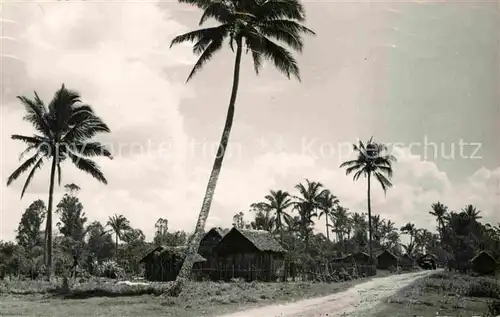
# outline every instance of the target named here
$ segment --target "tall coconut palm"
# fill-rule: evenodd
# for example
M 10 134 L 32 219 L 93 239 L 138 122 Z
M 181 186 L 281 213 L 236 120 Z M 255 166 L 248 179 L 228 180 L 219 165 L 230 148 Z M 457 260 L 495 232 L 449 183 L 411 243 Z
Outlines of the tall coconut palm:
M 290 215 L 285 211 L 294 204 L 289 193 L 285 191 L 279 190 L 275 191 L 271 189 L 270 194 L 265 196 L 265 201 L 252 204 L 251 207 L 265 210 L 269 211 L 274 212 L 276 221 L 276 226 L 280 233 L 280 240 L 283 245 L 283 220 L 286 218 L 290 218 Z
M 329 232 L 330 230 L 328 221 L 329 217 L 331 219 L 339 203 L 339 199 L 329 191 L 326 191 L 324 195 L 319 198 L 320 207 L 320 211 L 318 215 L 318 219 L 321 219 L 322 216 L 325 216 L 325 224 L 326 228 L 327 240 L 330 241 Z
M 23 119 L 32 125 L 37 134 L 29 136 L 15 134 L 11 136 L 12 139 L 25 142 L 27 146 L 21 155 L 20 160 L 26 154 L 31 153 L 30 157 L 21 164 L 9 177 L 7 181 L 7 186 L 11 185 L 20 175 L 30 170 L 21 192 L 22 199 L 37 170 L 47 161 L 51 164 L 48 199 L 47 218 L 45 234 L 46 238 L 47 272 L 47 277 L 50 278 L 52 271 L 52 219 L 53 197 L 56 173 L 58 185 L 61 183 L 61 164 L 68 159 L 79 169 L 88 173 L 102 183 L 107 184 L 107 180 L 97 164 L 89 158 L 101 155 L 112 159 L 111 153 L 99 142 L 91 141 L 98 133 L 110 132 L 108 126 L 97 116 L 89 105 L 82 104 L 80 95 L 76 92 L 67 89 L 63 84 L 60 89 L 56 91 L 50 103 L 46 105 L 35 91 L 33 99 L 23 96 L 17 96 L 25 108 L 25 115 Z
M 444 225 L 445 227 L 444 222 L 447 216 L 448 208 L 440 202 L 438 200 L 438 202 L 431 205 L 432 211 L 429 211 L 429 215 L 430 214 L 436 217 L 436 221 L 438 222 L 438 229 L 440 234 L 440 238 L 443 242 Z
M 258 75 L 264 60 L 270 60 L 277 69 L 289 78 L 293 76 L 300 80 L 300 71 L 296 60 L 287 48 L 278 44 L 277 41 L 284 43 L 290 48 L 298 52 L 302 52 L 303 46 L 302 36 L 306 34 L 312 35 L 316 33 L 299 23 L 306 21 L 304 8 L 299 0 L 254 0 L 244 1 L 228 0 L 224 1 L 206 0 L 179 0 L 179 2 L 193 5 L 204 11 L 199 23 L 201 25 L 211 18 L 218 22 L 217 26 L 200 29 L 174 37 L 171 46 L 185 42 L 194 42 L 193 52 L 200 56 L 188 77 L 187 82 L 223 47 L 224 42 L 228 42 L 235 55 L 232 88 L 226 120 L 218 150 L 208 183 L 192 241 L 189 246 L 187 256 L 177 277 L 176 282 L 169 292 L 174 296 L 178 295 L 182 289 L 182 282 L 189 276 L 210 209 L 218 178 L 220 173 L 232 126 L 239 83 L 241 58 L 244 52 L 251 52 L 255 71 Z
M 392 187 L 391 179 L 393 172 L 393 168 L 392 164 L 396 162 L 396 158 L 392 155 L 388 153 L 386 145 L 374 142 L 372 137 L 366 145 L 360 140 L 358 145 L 354 144 L 353 148 L 357 155 L 357 159 L 347 161 L 341 164 L 340 168 L 346 168 L 346 176 L 354 172 L 353 179 L 355 182 L 362 176 L 366 177 L 367 181 L 367 193 L 369 242 L 369 252 L 370 258 L 373 262 L 372 245 L 371 190 L 371 178 L 374 177 L 379 182 L 385 194 L 388 188 Z
M 110 228 L 107 232 L 111 231 L 114 233 L 115 237 L 115 256 L 117 260 L 118 258 L 118 252 L 119 240 L 123 239 L 124 235 L 127 231 L 131 230 L 131 228 L 129 220 L 125 218 L 125 216 L 116 214 L 110 217 L 109 216 L 106 226 Z
M 299 212 L 301 219 L 302 228 L 304 236 L 305 248 L 307 252 L 309 243 L 309 232 L 310 226 L 314 223 L 312 219 L 317 216 L 317 210 L 321 209 L 321 198 L 329 191 L 324 188 L 323 184 L 319 182 L 312 182 L 306 179 L 306 184 L 299 183 L 295 187 L 299 192 L 300 196 L 293 196 L 297 200 L 295 203 L 295 207 Z

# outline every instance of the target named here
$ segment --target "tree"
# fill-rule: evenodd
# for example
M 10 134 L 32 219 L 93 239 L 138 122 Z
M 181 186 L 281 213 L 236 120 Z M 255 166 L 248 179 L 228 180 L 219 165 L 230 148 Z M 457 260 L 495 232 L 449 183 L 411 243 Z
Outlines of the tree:
M 100 222 L 95 221 L 88 226 L 89 237 L 88 240 L 88 246 L 89 252 L 94 260 L 100 263 L 107 260 L 111 259 L 113 254 L 113 250 L 115 249 L 115 245 L 113 241 L 112 236 L 108 233 Z
M 384 221 L 385 220 L 381 219 L 380 215 L 373 215 L 372 218 L 372 225 L 373 237 L 376 243 L 380 244 L 381 239 L 382 235 L 382 229 L 384 225 Z
M 30 204 L 30 205 L 25 211 L 22 216 L 18 228 L 16 238 L 18 245 L 22 247 L 29 253 L 31 253 L 34 247 L 43 247 L 43 239 L 41 227 L 44 220 L 46 216 L 46 208 L 45 203 L 39 199 Z
M 319 197 L 320 208 L 320 211 L 318 215 L 318 219 L 321 219 L 322 216 L 325 216 L 325 224 L 327 241 L 330 241 L 329 233 L 330 229 L 329 228 L 330 226 L 328 222 L 328 219 L 332 217 L 334 211 L 338 205 L 339 201 L 339 199 L 329 191 L 325 191 L 323 196 Z
M 167 245 L 168 222 L 168 220 L 163 218 L 159 218 L 155 224 L 156 231 L 154 236 L 153 243 L 156 245 Z
M 46 229 L 47 243 L 47 275 L 49 279 L 52 273 L 52 217 L 53 199 L 56 171 L 59 186 L 61 182 L 61 163 L 68 159 L 79 169 L 88 173 L 102 183 L 107 184 L 107 181 L 98 165 L 88 157 L 101 156 L 112 158 L 111 154 L 101 143 L 90 140 L 100 132 L 110 132 L 108 126 L 96 115 L 90 105 L 82 104 L 79 93 L 66 89 L 63 83 L 62 88 L 58 89 L 47 107 L 35 91 L 33 99 L 19 95 L 18 98 L 24 106 L 26 113 L 23 119 L 31 124 L 38 134 L 31 136 L 27 136 L 15 134 L 11 136 L 12 139 L 25 142 L 27 146 L 21 155 L 21 159 L 26 154 L 30 153 L 34 154 L 22 163 L 9 177 L 7 181 L 7 187 L 18 179 L 21 174 L 30 170 L 21 192 L 22 198 L 34 175 L 45 161 L 51 161 Z
M 250 227 L 255 230 L 264 230 L 273 233 L 275 228 L 276 220 L 274 216 L 272 216 L 269 210 L 258 210 L 258 208 L 254 219 L 255 220 L 250 223 Z
M 401 227 L 400 230 L 403 234 L 405 234 L 409 235 L 410 239 L 409 243 L 406 249 L 407 249 L 407 253 L 410 255 L 416 247 L 414 240 L 415 236 L 416 237 L 418 230 L 413 223 L 407 223 L 407 224 Z
M 371 261 L 373 261 L 372 242 L 371 193 L 371 177 L 374 177 L 380 184 L 385 194 L 388 188 L 392 187 L 391 179 L 393 172 L 392 163 L 397 161 L 393 155 L 388 154 L 387 148 L 384 144 L 375 143 L 371 137 L 366 145 L 361 141 L 359 141 L 359 145 L 354 144 L 353 148 L 357 155 L 357 159 L 347 161 L 341 164 L 339 168 L 346 168 L 346 176 L 354 172 L 353 180 L 356 181 L 362 176 L 367 177 L 367 193 L 369 242 L 369 253 Z
M 322 208 L 321 199 L 328 191 L 324 187 L 322 183 L 318 182 L 312 182 L 306 179 L 306 184 L 299 183 L 295 187 L 299 192 L 300 196 L 293 196 L 297 201 L 294 208 L 298 210 L 300 216 L 301 222 L 301 226 L 303 233 L 305 241 L 305 251 L 307 252 L 309 244 L 309 237 L 312 231 L 311 227 L 314 223 L 313 218 L 317 216 L 317 210 Z
M 276 221 L 276 226 L 280 233 L 280 239 L 282 245 L 283 243 L 283 222 L 285 218 L 290 218 L 290 215 L 285 211 L 293 205 L 293 202 L 289 193 L 285 191 L 279 190 L 271 190 L 269 194 L 265 196 L 265 201 L 252 204 L 251 207 L 274 212 Z
M 434 216 L 435 216 L 438 223 L 438 230 L 440 234 L 440 238 L 442 242 L 443 238 L 444 222 L 447 216 L 447 207 L 442 204 L 442 203 L 438 201 L 438 202 L 431 205 L 432 210 L 428 213 Z
M 261 69 L 263 58 L 272 61 L 278 70 L 288 77 L 293 76 L 300 80 L 300 72 L 296 61 L 290 52 L 284 47 L 277 44 L 273 39 L 283 42 L 296 51 L 301 52 L 303 47 L 302 35 L 315 33 L 299 23 L 305 21 L 305 14 L 303 6 L 298 0 L 281 1 L 283 0 L 227 1 L 179 0 L 181 2 L 193 5 L 204 11 L 200 21 L 200 26 L 211 18 L 215 19 L 220 25 L 188 32 L 173 38 L 172 45 L 187 42 L 194 42 L 193 53 L 201 55 L 188 76 L 188 81 L 222 48 L 224 41 L 228 40 L 232 50 L 236 45 L 232 90 L 225 124 L 217 153 L 208 183 L 192 241 L 191 241 L 187 255 L 174 285 L 169 292 L 175 296 L 181 292 L 182 282 L 189 276 L 210 209 L 217 182 L 219 176 L 233 123 L 237 94 L 239 85 L 240 65 L 244 49 L 251 52 L 256 73 Z
M 350 222 L 349 215 L 348 211 L 349 209 L 342 206 L 338 205 L 335 209 L 333 213 L 334 227 L 334 231 L 337 236 L 337 240 L 341 242 L 343 251 L 345 251 L 346 243 L 345 245 L 346 240 L 345 238 L 349 235 L 350 231 Z
M 57 206 L 56 213 L 60 215 L 60 220 L 57 224 L 62 235 L 72 239 L 77 242 L 82 241 L 85 234 L 85 224 L 88 220 L 83 211 L 83 206 L 76 195 L 80 188 L 74 188 L 75 184 L 65 185 L 67 192 Z
M 469 204 L 470 205 L 466 205 L 462 210 L 472 221 L 476 221 L 482 218 L 483 217 L 478 215 L 481 213 L 481 210 L 476 209 L 474 206 Z
M 244 229 L 247 225 L 244 219 L 244 214 L 243 212 L 239 212 L 233 216 L 233 221 L 232 225 L 237 228 L 242 229 Z
M 110 231 L 114 232 L 115 238 L 115 254 L 117 257 L 118 253 L 119 240 L 123 240 L 124 234 L 126 232 L 130 230 L 131 228 L 129 220 L 124 217 L 123 215 L 118 215 L 116 214 L 111 217 L 109 217 L 106 226 L 110 227 Z

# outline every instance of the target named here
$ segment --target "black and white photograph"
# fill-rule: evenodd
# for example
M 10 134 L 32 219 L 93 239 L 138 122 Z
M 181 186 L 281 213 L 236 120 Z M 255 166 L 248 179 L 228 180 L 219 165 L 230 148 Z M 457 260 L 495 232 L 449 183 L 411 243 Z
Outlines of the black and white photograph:
M 0 316 L 23 317 L 426 317 L 500 317 L 500 2 L 496 0 L 0 0 Z

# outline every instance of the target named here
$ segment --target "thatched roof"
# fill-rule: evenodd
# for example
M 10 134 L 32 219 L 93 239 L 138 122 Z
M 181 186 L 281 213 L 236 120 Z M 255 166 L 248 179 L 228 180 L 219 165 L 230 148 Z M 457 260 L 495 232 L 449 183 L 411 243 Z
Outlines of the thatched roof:
M 209 234 L 210 232 L 214 232 L 218 234 L 221 238 L 225 236 L 230 230 L 228 229 L 224 229 L 216 227 L 214 227 L 210 229 L 210 230 L 205 233 L 205 236 Z
M 165 253 L 169 253 L 170 254 L 181 258 L 185 258 L 187 251 L 188 247 L 186 246 L 157 246 L 148 252 L 140 259 L 139 263 L 142 263 L 146 261 L 151 256 L 156 253 L 157 255 L 161 255 Z M 195 256 L 195 263 L 204 262 L 207 260 L 200 255 L 201 254 L 196 253 Z
M 397 259 L 397 256 L 392 253 L 392 252 L 388 250 L 385 250 L 381 252 L 377 255 L 377 258 L 384 254 L 387 254 L 396 259 Z
M 258 249 L 259 251 L 266 252 L 286 253 L 287 252 L 273 236 L 270 232 L 263 230 L 252 230 L 246 229 L 233 228 L 226 236 L 233 231 L 237 231 L 242 235 Z
M 494 262 L 498 263 L 494 256 L 490 253 L 487 251 L 483 251 L 485 250 L 481 251 L 475 256 L 471 259 L 471 262 L 474 262 L 481 259 L 482 258 L 487 257 L 491 258 Z

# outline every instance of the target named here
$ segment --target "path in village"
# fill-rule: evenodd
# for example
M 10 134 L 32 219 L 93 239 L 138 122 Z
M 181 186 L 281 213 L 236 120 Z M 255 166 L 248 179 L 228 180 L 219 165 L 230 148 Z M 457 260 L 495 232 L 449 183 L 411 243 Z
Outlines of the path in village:
M 282 305 L 274 305 L 257 308 L 226 315 L 219 317 L 316 317 L 335 316 L 350 317 L 371 316 L 375 307 L 379 304 L 381 300 L 392 295 L 402 288 L 423 277 L 438 272 L 431 270 L 390 276 L 382 278 L 375 278 L 369 281 L 355 286 L 345 291 L 323 297 L 304 300 Z

